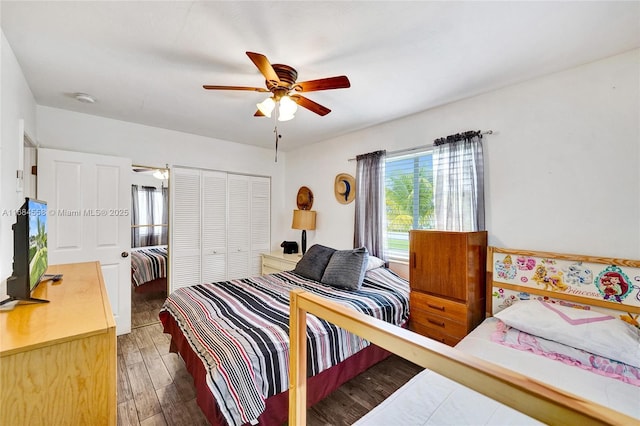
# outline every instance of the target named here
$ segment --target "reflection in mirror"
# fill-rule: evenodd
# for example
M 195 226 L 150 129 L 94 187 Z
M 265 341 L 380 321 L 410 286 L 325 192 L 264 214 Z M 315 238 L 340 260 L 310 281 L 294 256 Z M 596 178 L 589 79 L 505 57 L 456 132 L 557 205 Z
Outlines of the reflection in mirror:
M 131 248 L 132 288 L 132 329 L 158 323 L 158 313 L 167 294 L 168 260 L 168 196 L 169 174 L 169 168 L 141 166 L 134 165 L 132 169 L 131 204 Z

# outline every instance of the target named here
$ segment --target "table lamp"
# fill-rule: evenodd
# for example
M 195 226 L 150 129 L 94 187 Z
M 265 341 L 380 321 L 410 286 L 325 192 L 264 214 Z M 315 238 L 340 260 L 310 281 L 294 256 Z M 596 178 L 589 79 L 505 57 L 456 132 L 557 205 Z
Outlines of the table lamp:
M 293 216 L 292 229 L 297 229 L 302 230 L 302 238 L 301 242 L 302 252 L 303 256 L 306 251 L 306 230 L 315 230 L 316 220 L 316 211 L 308 210 L 293 210 Z

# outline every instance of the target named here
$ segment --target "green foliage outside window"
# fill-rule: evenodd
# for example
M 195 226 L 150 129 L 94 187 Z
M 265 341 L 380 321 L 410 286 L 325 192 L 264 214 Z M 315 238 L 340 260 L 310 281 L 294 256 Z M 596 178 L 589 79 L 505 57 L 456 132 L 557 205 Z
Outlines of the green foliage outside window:
M 433 229 L 434 211 L 431 152 L 415 156 L 388 160 L 386 164 L 385 191 L 387 222 L 387 242 L 390 252 L 395 252 L 401 256 L 405 253 L 408 257 L 408 231 L 412 229 Z

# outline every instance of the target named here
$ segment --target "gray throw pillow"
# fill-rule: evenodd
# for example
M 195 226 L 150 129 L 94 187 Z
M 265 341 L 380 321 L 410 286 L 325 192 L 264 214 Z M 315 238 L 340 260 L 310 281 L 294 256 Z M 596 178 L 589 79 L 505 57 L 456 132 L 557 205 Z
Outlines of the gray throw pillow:
M 351 290 L 358 290 L 362 284 L 366 270 L 368 258 L 368 250 L 364 247 L 351 250 L 337 250 L 332 256 L 325 270 L 321 280 L 322 283 L 333 286 Z
M 293 272 L 294 272 L 306 278 L 317 281 L 321 281 L 326 267 L 335 251 L 335 249 L 316 244 L 309 248 L 297 264 Z

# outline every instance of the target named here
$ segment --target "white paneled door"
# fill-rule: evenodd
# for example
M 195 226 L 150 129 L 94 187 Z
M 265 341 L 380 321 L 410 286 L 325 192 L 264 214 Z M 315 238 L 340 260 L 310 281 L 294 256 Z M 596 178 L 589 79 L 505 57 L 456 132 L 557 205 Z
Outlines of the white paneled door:
M 118 335 L 131 332 L 131 274 L 129 253 L 131 245 L 131 219 L 130 215 L 131 193 L 131 184 L 130 180 L 131 160 L 126 158 L 38 148 L 37 198 L 48 203 L 49 218 L 48 223 L 48 242 L 49 264 L 56 264 L 99 261 L 115 319 Z

